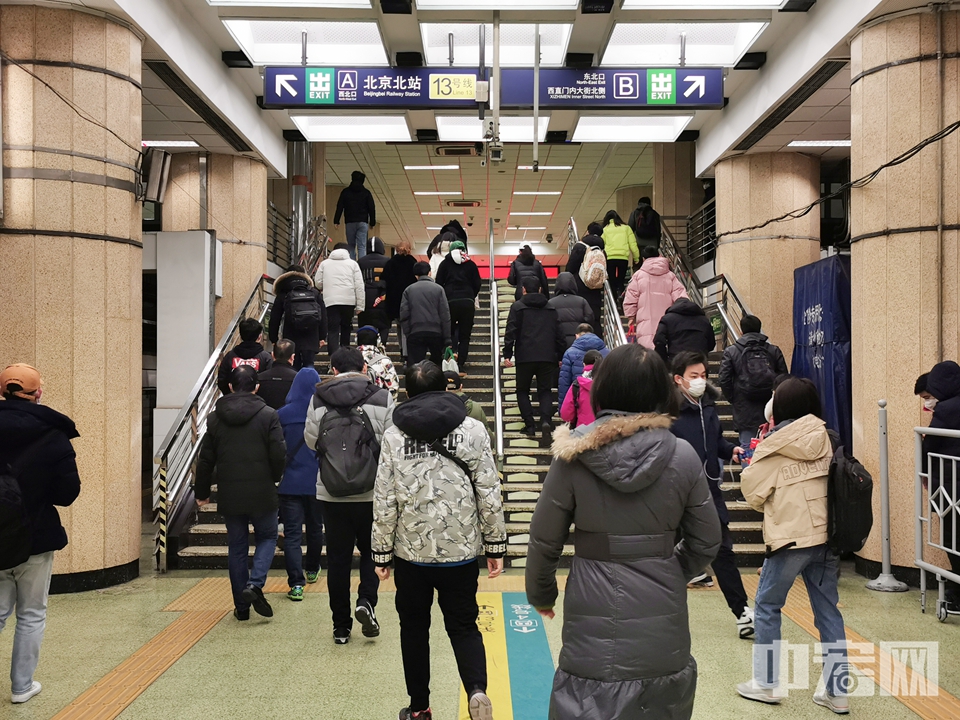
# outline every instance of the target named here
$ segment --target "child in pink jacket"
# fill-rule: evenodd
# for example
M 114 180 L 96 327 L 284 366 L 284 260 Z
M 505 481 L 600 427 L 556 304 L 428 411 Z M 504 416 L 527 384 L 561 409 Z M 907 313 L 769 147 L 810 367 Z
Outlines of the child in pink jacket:
M 634 273 L 626 290 L 623 308 L 625 317 L 636 323 L 636 342 L 648 348 L 654 348 L 654 337 L 661 318 L 676 299 L 688 297 L 684 288 L 677 277 L 671 270 L 667 259 L 659 256 L 658 249 L 646 246 L 643 251 L 644 260 L 640 269 Z
M 584 356 L 584 371 L 582 375 L 576 378 L 568 391 L 562 404 L 560 414 L 562 420 L 570 425 L 571 429 L 595 422 L 595 416 L 591 403 L 592 372 L 602 362 L 602 354 L 596 350 L 590 350 Z

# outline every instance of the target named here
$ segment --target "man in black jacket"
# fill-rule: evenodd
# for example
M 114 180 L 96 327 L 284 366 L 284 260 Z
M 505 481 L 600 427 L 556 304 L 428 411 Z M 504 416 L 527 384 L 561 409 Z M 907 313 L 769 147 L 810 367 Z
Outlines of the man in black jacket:
M 470 341 L 475 318 L 476 302 L 482 283 L 477 265 L 467 256 L 465 244 L 457 239 L 450 246 L 450 251 L 447 256 L 441 263 L 437 272 L 436 284 L 443 288 L 448 302 L 451 321 L 451 337 L 458 354 L 457 360 L 461 370 L 467 365 Z
M 62 413 L 38 404 L 43 393 L 40 372 L 28 365 L 15 363 L 0 373 L 0 468 L 12 467 L 20 497 L 20 508 L 8 504 L 10 497 L 5 491 L 4 503 L 0 505 L 0 631 L 15 610 L 17 618 L 11 662 L 12 703 L 25 703 L 41 691 L 41 684 L 33 679 L 38 662 L 45 625 L 48 592 L 55 552 L 67 546 L 67 537 L 55 506 L 70 506 L 79 494 L 81 485 L 71 440 L 79 436 L 73 421 Z M 23 511 L 32 519 L 28 526 L 21 520 Z
M 553 429 L 552 418 L 554 413 L 552 393 L 560 361 L 566 349 L 565 341 L 556 309 L 549 306 L 547 298 L 539 292 L 541 282 L 537 277 L 529 276 L 522 280 L 523 297 L 511 306 L 504 337 L 504 356 L 506 368 L 513 365 L 514 349 L 516 349 L 516 378 L 517 400 L 525 426 L 524 431 L 530 437 L 536 436 L 536 428 L 530 394 L 532 379 L 536 376 L 542 432 L 547 438 Z
M 346 226 L 346 241 L 348 245 L 351 259 L 358 260 L 366 254 L 366 245 L 369 229 L 376 225 L 376 209 L 373 197 L 369 190 L 364 187 L 365 175 L 359 171 L 353 171 L 351 178 L 351 184 L 341 192 L 339 197 L 334 220 L 335 227 L 339 227 L 341 219 L 345 214 Z
M 652 208 L 650 197 L 641 197 L 636 207 L 630 216 L 627 223 L 635 233 L 640 251 L 645 247 L 659 248 L 662 235 L 660 214 Z
M 276 344 L 280 338 L 281 322 L 283 327 L 282 337 L 294 342 L 296 349 L 293 364 L 294 370 L 313 366 L 315 357 L 321 347 L 326 341 L 327 332 L 326 311 L 319 291 L 315 288 L 313 280 L 301 265 L 290 265 L 287 272 L 279 276 L 274 284 L 275 301 L 271 309 L 268 333 L 271 342 Z M 260 368 L 260 372 L 267 368 Z
M 407 362 L 412 365 L 424 360 L 429 350 L 433 362 L 439 366 L 442 362 L 443 349 L 450 345 L 450 311 L 446 296 L 442 288 L 436 284 L 430 276 L 430 263 L 420 261 L 414 266 L 414 273 L 417 277 L 417 282 L 407 288 L 403 294 L 400 311 L 400 320 L 402 331 L 407 343 Z
M 577 293 L 577 286 L 573 275 L 567 271 L 559 274 L 556 281 L 554 297 L 549 300 L 549 306 L 557 310 L 565 341 L 565 349 L 569 348 L 576 339 L 578 326 L 585 323 L 593 326 L 595 317 L 588 301 Z
M 235 606 L 234 615 L 240 621 L 248 620 L 250 605 L 260 615 L 271 618 L 273 611 L 262 591 L 276 548 L 278 517 L 277 484 L 281 481 L 285 464 L 286 448 L 282 428 L 276 413 L 257 394 L 258 376 L 251 366 L 240 365 L 229 376 L 231 394 L 218 399 L 214 413 L 209 416 L 198 459 L 194 492 L 199 508 L 209 504 L 214 476 L 217 484 L 217 510 L 224 517 L 229 543 L 228 567 Z M 255 549 L 251 571 L 248 565 L 249 528 L 252 523 L 254 529 Z
M 261 372 L 258 376 L 259 387 L 256 394 L 263 398 L 267 405 L 275 410 L 282 408 L 286 403 L 286 399 L 298 372 L 292 366 L 295 350 L 294 342 L 285 339 L 276 343 L 272 356 L 273 363 L 270 369 Z
M 724 351 L 719 371 L 718 381 L 725 397 L 730 402 L 741 446 L 747 446 L 756 435 L 760 426 L 765 423 L 764 409 L 771 396 L 774 382 L 777 377 L 788 373 L 787 363 L 780 348 L 768 342 L 767 336 L 761 333 L 762 324 L 759 318 L 746 314 L 741 321 L 741 337 Z
M 272 364 L 272 355 L 265 351 L 261 343 L 263 329 L 261 323 L 253 318 L 246 318 L 239 323 L 239 331 L 241 342 L 225 354 L 220 363 L 218 371 L 218 386 L 222 394 L 226 395 L 230 393 L 230 376 L 233 370 L 240 366 L 248 366 L 252 368 L 255 375 L 262 371 L 270 368 Z
M 708 355 L 715 348 L 716 340 L 712 326 L 703 309 L 687 298 L 680 298 L 669 307 L 660 322 L 654 338 L 655 351 L 670 365 L 678 353 L 685 351 L 700 352 Z
M 366 253 L 358 262 L 363 280 L 365 293 L 365 308 L 358 316 L 358 327 L 371 326 L 377 329 L 382 343 L 386 345 L 388 338 L 391 321 L 388 315 L 385 302 L 386 283 L 382 273 L 388 261 L 383 241 L 377 237 L 370 237 L 367 244 Z

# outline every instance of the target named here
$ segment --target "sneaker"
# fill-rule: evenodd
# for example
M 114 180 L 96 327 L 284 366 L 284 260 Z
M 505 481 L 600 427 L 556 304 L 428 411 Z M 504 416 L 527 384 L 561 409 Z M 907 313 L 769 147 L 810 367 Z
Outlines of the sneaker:
M 739 636 L 742 639 L 748 639 L 753 636 L 755 632 L 754 617 L 754 610 L 748 607 L 745 607 L 741 616 L 737 621 Z
M 255 611 L 260 615 L 266 617 L 273 617 L 273 611 L 271 606 L 264 596 L 261 588 L 249 584 L 242 592 L 241 596 L 244 601 L 250 603 Z
M 744 683 L 737 684 L 737 691 L 739 695 L 747 699 L 768 704 L 779 704 L 782 698 L 776 693 L 776 688 L 764 688 L 759 686 L 754 679 Z
M 709 574 L 703 573 L 688 582 L 688 588 L 706 588 L 713 587 L 714 583 L 712 578 Z
M 492 704 L 489 698 L 483 690 L 476 689 L 470 696 L 468 705 L 469 707 L 469 715 L 472 720 L 493 720 Z
M 361 623 L 363 636 L 370 638 L 378 637 L 380 633 L 380 627 L 373 607 L 367 600 L 360 600 L 357 605 L 355 615 L 357 621 Z
M 11 694 L 11 702 L 14 704 L 18 704 L 25 703 L 33 697 L 41 692 L 42 686 L 38 681 L 33 681 L 30 688 L 26 692 L 19 694 Z
M 235 608 L 233 612 L 235 618 L 239 621 L 248 621 L 250 616 L 249 608 L 242 610 Z
M 527 437 L 532 438 L 536 436 L 537 431 L 535 425 L 530 424 L 525 426 L 523 431 Z
M 314 584 L 318 581 L 320 574 L 320 570 L 314 572 L 306 571 L 305 574 L 306 584 Z
M 291 588 L 285 596 L 292 601 L 302 601 L 304 597 L 304 591 L 302 586 L 297 585 Z
M 432 711 L 429 709 L 414 713 L 409 707 L 401 709 L 399 716 L 399 720 L 432 720 Z
M 344 645 L 348 643 L 351 635 L 351 630 L 347 629 L 335 628 L 333 634 L 335 644 L 340 645 Z
M 813 697 L 813 701 L 819 705 L 827 708 L 838 714 L 846 714 L 850 713 L 848 699 L 846 695 L 835 696 L 829 694 L 825 687 L 824 689 L 817 691 Z

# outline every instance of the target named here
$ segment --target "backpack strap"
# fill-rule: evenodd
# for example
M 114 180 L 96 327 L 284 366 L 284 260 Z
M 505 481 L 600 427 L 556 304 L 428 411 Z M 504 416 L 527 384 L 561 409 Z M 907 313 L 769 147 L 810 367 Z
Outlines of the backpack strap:
M 430 448 L 439 454 L 452 461 L 466 474 L 475 490 L 474 477 L 472 472 L 466 462 L 449 452 L 438 438 L 430 443 Z

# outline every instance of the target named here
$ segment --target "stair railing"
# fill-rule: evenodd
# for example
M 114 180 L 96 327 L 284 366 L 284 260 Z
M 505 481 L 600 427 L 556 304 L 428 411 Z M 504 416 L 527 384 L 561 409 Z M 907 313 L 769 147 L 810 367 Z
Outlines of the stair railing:
M 611 349 L 627 343 L 626 335 L 609 281 L 605 281 L 603 291 L 603 299 L 601 324 L 604 337 L 604 343 Z M 568 254 L 580 239 L 575 219 L 571 216 L 567 224 Z
M 699 267 L 715 259 L 716 249 L 716 203 L 715 198 L 711 198 L 686 219 L 686 255 L 692 267 Z
M 494 231 L 493 218 L 489 222 L 489 272 L 491 355 L 493 374 L 495 441 L 495 457 L 498 467 L 502 469 L 504 456 L 503 403 L 501 383 L 500 347 L 499 324 L 498 293 L 497 282 L 495 278 L 494 249 Z
M 268 259 L 281 267 L 286 268 L 291 264 L 291 248 L 290 241 L 292 219 L 282 214 L 273 202 L 268 201 L 267 216 L 267 235 Z

